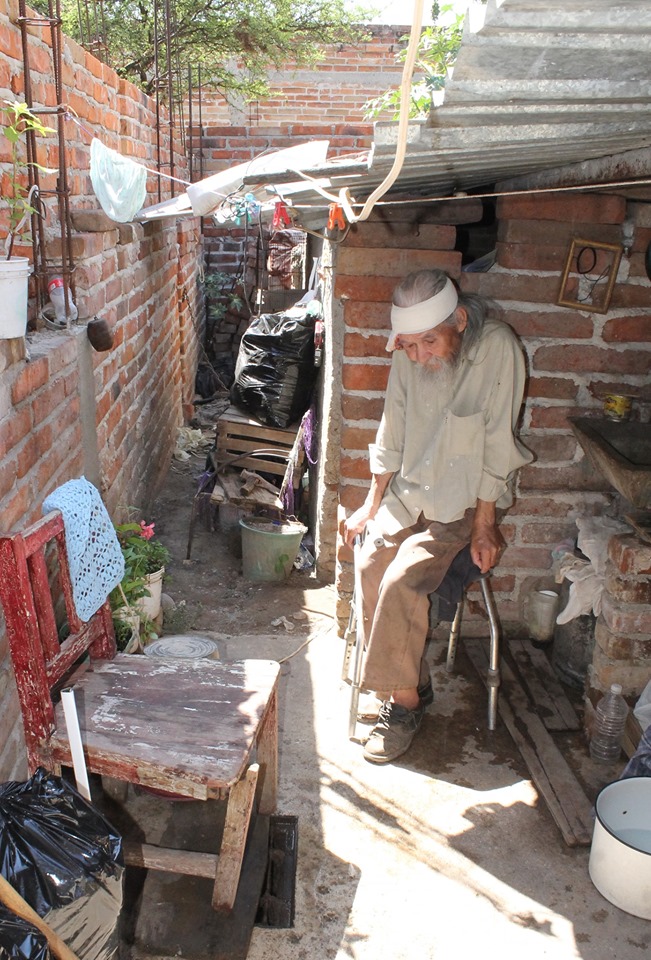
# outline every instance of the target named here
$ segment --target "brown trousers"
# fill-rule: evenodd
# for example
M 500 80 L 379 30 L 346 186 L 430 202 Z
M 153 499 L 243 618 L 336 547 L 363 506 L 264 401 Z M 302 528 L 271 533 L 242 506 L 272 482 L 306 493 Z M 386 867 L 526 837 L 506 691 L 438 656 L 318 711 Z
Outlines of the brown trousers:
M 421 667 L 429 626 L 429 594 L 439 586 L 455 556 L 469 542 L 474 510 L 469 508 L 462 519 L 446 524 L 431 522 L 422 516 L 414 525 L 390 536 L 380 534 L 373 523 L 369 523 L 365 539 L 357 557 L 362 598 L 363 625 L 366 653 L 361 684 L 363 689 L 377 692 L 387 697 L 395 690 L 416 688 L 419 682 Z

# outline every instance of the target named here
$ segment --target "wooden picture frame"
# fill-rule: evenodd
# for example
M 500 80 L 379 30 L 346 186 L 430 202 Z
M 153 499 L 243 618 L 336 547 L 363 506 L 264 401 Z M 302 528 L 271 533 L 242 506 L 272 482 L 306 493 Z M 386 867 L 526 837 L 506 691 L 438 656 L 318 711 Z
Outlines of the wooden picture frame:
M 606 313 L 609 306 L 623 251 L 622 246 L 573 237 L 567 256 L 562 277 L 557 303 L 559 305 L 596 313 Z

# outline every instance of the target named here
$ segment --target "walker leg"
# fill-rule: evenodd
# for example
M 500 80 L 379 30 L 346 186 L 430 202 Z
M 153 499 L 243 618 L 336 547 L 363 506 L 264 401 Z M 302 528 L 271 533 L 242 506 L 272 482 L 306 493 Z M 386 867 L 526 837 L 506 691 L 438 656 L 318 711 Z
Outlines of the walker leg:
M 500 683 L 499 656 L 499 643 L 500 639 L 498 619 L 492 591 L 486 577 L 480 580 L 485 605 L 488 614 L 490 634 L 489 667 L 487 676 L 488 698 L 488 730 L 494 730 L 496 725 L 498 690 Z
M 350 740 L 355 737 L 359 700 L 360 684 L 364 649 L 362 638 L 358 636 L 355 643 L 354 652 L 353 675 L 351 681 L 351 693 L 348 734 Z
M 447 672 L 451 673 L 454 669 L 457 648 L 460 630 L 463 608 L 463 598 L 457 605 L 455 615 L 451 627 L 449 637 L 446 667 Z

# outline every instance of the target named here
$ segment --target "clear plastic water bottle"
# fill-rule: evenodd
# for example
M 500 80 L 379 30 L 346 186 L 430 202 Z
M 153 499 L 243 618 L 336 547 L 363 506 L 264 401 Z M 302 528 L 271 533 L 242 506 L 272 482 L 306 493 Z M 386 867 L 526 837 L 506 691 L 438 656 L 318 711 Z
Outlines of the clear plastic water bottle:
M 607 763 L 616 762 L 620 756 L 623 733 L 628 715 L 628 707 L 622 695 L 622 688 L 620 684 L 612 684 L 609 692 L 602 697 L 596 708 L 594 729 L 590 744 L 590 753 L 592 758 L 597 761 Z
M 68 287 L 68 302 L 66 311 L 65 294 L 65 289 L 62 277 L 53 277 L 48 284 L 48 291 L 54 310 L 57 323 L 65 327 L 68 322 L 77 318 L 78 314 L 77 308 L 72 299 L 72 295 Z

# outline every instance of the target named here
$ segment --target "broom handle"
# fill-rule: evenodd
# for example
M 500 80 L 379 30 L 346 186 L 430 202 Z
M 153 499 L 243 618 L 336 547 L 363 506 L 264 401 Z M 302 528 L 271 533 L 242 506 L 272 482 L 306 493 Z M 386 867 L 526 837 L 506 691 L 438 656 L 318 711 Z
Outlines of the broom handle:
M 45 936 L 52 952 L 58 960 L 78 960 L 77 956 L 49 926 L 42 919 L 0 873 L 0 900 L 13 912 L 40 930 Z

